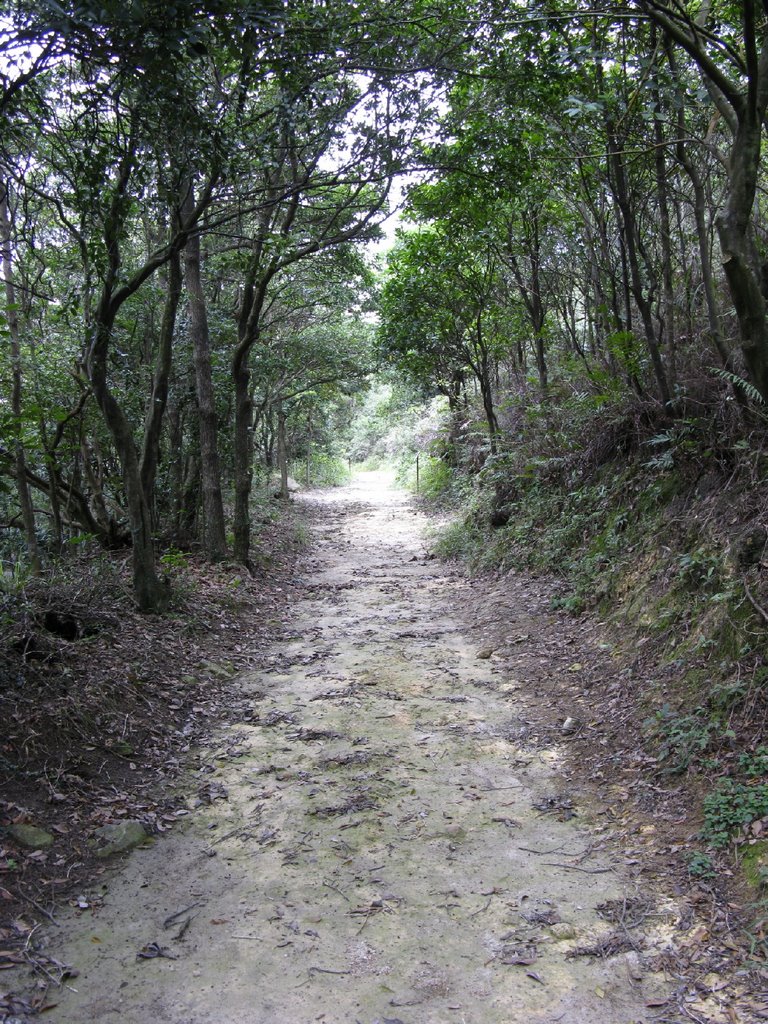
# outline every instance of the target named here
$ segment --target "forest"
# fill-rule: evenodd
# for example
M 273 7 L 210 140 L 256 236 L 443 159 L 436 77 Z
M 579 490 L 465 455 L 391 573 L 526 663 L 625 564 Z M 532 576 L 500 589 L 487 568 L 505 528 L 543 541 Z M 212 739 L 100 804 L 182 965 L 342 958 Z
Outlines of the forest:
M 755 0 L 240 0 L 4 0 L 0 22 L 0 335 L 0 710 L 13 727 L 0 742 L 0 765 L 21 764 L 62 710 L 41 721 L 46 654 L 99 628 L 107 575 L 146 629 L 172 630 L 186 603 L 201 602 L 207 584 L 277 602 L 268 549 L 302 546 L 289 499 L 289 476 L 309 486 L 339 485 L 355 467 L 395 467 L 402 484 L 452 518 L 435 543 L 436 553 L 486 577 L 520 568 L 558 582 L 551 606 L 572 616 L 595 615 L 624 636 L 627 686 L 615 732 L 625 731 L 628 707 L 664 781 L 688 776 L 710 793 L 702 813 L 707 852 L 692 854 L 693 875 L 707 877 L 721 850 L 759 838 L 768 815 L 767 657 L 768 595 L 768 162 L 768 2 Z M 768 870 L 754 849 L 747 874 L 764 887 Z
M 597 8 L 556 4 L 355 6 L 179 5 L 10 4 L 3 14 L 3 400 L 4 560 L 33 570 L 81 543 L 131 548 L 134 593 L 141 610 L 158 610 L 167 598 L 157 574 L 158 551 L 198 544 L 212 561 L 229 555 L 247 567 L 251 546 L 250 495 L 263 470 L 306 455 L 312 431 L 320 451 L 343 458 L 336 421 L 348 423 L 375 374 L 390 369 L 418 396 L 444 395 L 454 432 L 468 420 L 475 460 L 495 474 L 499 517 L 528 425 L 539 419 L 552 454 L 540 453 L 539 478 L 579 454 L 577 437 L 593 436 L 609 455 L 635 444 L 624 409 L 643 419 L 660 465 L 708 433 L 713 467 L 733 459 L 733 445 L 759 435 L 768 382 L 761 146 L 768 96 L 765 10 L 757 4 L 643 3 Z M 405 221 L 384 272 L 366 249 L 404 189 Z

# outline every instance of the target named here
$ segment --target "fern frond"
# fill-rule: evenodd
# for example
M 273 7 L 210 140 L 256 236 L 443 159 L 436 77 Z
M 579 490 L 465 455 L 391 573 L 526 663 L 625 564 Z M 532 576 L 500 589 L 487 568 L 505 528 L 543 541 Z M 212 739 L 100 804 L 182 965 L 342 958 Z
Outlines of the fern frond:
M 736 374 L 719 367 L 711 367 L 710 372 L 715 376 L 726 381 L 732 385 L 741 389 L 751 400 L 757 404 L 765 404 L 765 400 L 759 390 L 752 384 Z

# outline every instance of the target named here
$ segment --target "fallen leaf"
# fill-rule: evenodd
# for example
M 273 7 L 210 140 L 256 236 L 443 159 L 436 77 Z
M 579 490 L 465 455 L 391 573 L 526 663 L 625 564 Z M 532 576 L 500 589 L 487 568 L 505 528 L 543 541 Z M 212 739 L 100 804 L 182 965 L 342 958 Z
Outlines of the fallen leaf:
M 175 955 L 171 954 L 167 948 L 161 946 L 154 941 L 145 945 L 142 949 L 137 952 L 137 959 L 150 959 L 159 958 L 178 959 Z
M 536 962 L 538 955 L 535 947 L 531 947 L 521 950 L 511 950 L 502 952 L 501 963 L 508 965 L 521 965 L 528 966 Z

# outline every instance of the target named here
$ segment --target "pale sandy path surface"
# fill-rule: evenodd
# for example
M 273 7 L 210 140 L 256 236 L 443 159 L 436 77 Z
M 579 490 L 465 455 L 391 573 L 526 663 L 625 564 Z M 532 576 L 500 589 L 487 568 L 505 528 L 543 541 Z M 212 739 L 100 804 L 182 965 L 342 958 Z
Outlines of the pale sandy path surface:
M 660 998 L 671 986 L 647 965 L 667 941 L 677 910 L 663 895 L 637 891 L 588 827 L 588 809 L 571 818 L 558 807 L 557 750 L 530 747 L 510 737 L 519 691 L 493 659 L 478 658 L 479 640 L 456 613 L 473 592 L 454 570 L 426 556 L 423 518 L 379 475 L 369 473 L 348 488 L 303 498 L 320 507 L 306 583 L 291 635 L 271 652 L 263 671 L 241 675 L 239 709 L 203 756 L 188 788 L 222 796 L 187 819 L 183 826 L 109 870 L 102 909 L 67 918 L 48 941 L 47 952 L 81 971 L 45 1018 L 63 1024 L 311 1024 L 588 1024 L 627 1024 L 654 1020 Z M 639 897 L 648 906 L 617 955 L 568 957 L 568 953 L 617 931 L 603 906 L 633 906 Z M 136 959 L 147 943 L 157 943 L 176 958 Z M 162 922 L 190 906 L 166 929 Z

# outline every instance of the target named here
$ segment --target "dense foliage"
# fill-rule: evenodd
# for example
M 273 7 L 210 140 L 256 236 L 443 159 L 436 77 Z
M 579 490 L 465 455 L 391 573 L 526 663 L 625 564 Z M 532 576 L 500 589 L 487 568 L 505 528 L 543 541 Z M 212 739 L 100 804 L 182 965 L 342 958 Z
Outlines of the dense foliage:
M 674 436 L 674 424 L 710 421 L 730 437 L 759 438 L 768 386 L 768 327 L 762 146 L 768 98 L 768 10 L 754 1 L 633 0 L 609 5 L 553 0 L 403 0 L 339 5 L 305 0 L 292 3 L 15 2 L 2 5 L 0 201 L 4 303 L 0 453 L 5 558 L 17 561 L 21 536 L 30 568 L 84 536 L 110 547 L 131 545 L 137 604 L 151 610 L 166 600 L 155 567 L 158 545 L 202 544 L 209 557 L 250 561 L 253 473 L 295 459 L 344 454 L 330 447 L 373 365 L 371 313 L 375 283 L 361 244 L 376 237 L 397 177 L 406 182 L 408 227 L 400 233 L 380 295 L 378 354 L 430 398 L 444 394 L 452 414 L 444 461 L 471 437 L 474 467 L 494 472 L 494 522 L 508 520 L 531 416 L 543 422 L 553 464 L 581 451 L 596 459 L 627 447 L 627 402 L 649 437 Z
M 358 245 L 376 236 L 393 178 L 412 158 L 411 138 L 429 112 L 432 87 L 422 72 L 427 32 L 435 55 L 435 28 L 406 6 L 401 31 L 376 3 L 347 12 L 317 4 L 94 4 L 76 1 L 70 4 L 5 4 L 2 22 L 3 79 L 2 219 L 5 335 L 9 342 L 2 370 L 11 400 L 3 403 L 2 472 L 16 492 L 6 498 L 6 529 L 23 529 L 31 565 L 84 535 L 110 546 L 131 545 L 136 599 L 145 610 L 162 606 L 165 594 L 155 571 L 156 540 L 183 546 L 200 539 L 211 558 L 222 558 L 232 542 L 235 558 L 248 564 L 251 528 L 249 507 L 255 456 L 268 468 L 285 455 L 291 420 L 336 393 L 358 386 L 370 363 L 365 309 L 371 282 Z M 392 67 L 392 46 L 402 51 L 398 67 Z M 224 512 L 233 498 L 231 533 Z

